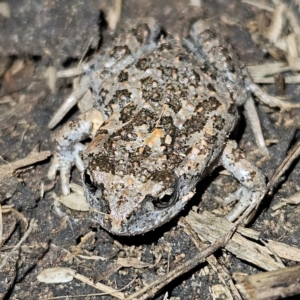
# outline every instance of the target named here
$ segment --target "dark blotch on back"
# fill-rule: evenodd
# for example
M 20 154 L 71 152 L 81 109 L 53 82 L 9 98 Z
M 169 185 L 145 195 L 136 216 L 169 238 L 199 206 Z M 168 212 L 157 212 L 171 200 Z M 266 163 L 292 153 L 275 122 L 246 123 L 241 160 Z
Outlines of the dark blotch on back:
M 141 60 L 140 58 L 136 64 L 136 67 L 141 70 L 143 71 L 147 69 L 151 66 L 150 63 L 150 58 L 142 58 Z
M 237 108 L 235 104 L 233 103 L 231 103 L 228 109 L 228 113 L 232 115 L 236 115 L 237 113 Z
M 124 71 L 122 71 L 118 76 L 118 81 L 121 82 L 128 81 L 128 72 Z
M 143 108 L 136 114 L 132 123 L 135 126 L 140 126 L 144 124 L 146 124 L 150 127 L 149 128 L 150 133 L 154 128 L 157 120 L 156 121 L 155 115 L 154 113 L 148 110 Z
M 182 53 L 184 52 L 180 53 L 175 57 L 180 61 L 182 62 L 185 61 L 189 61 L 190 57 L 187 53 Z
M 214 128 L 215 128 L 220 131 L 221 130 L 224 128 L 225 122 L 224 118 L 223 118 L 218 115 L 216 115 L 212 117 L 213 124 Z
M 203 109 L 200 114 L 205 114 L 206 112 L 210 112 L 216 110 L 221 104 L 215 97 L 211 96 L 210 98 L 201 102 L 197 105 L 195 109 L 196 111 L 201 108 L 203 108 Z
M 161 87 L 159 87 L 158 83 L 150 76 L 149 76 L 142 79 L 141 80 L 142 96 L 144 99 L 153 101 L 157 102 L 161 100 Z M 154 83 L 156 83 L 157 84 L 153 86 Z
M 209 102 L 211 106 L 212 110 L 214 110 L 218 108 L 221 104 L 215 97 L 210 97 L 209 100 Z
M 110 160 L 108 156 L 97 156 L 99 157 L 94 157 L 90 165 L 92 169 L 94 167 L 92 166 L 99 167 L 99 171 L 100 170 L 103 172 L 110 173 L 114 175 L 115 174 L 115 170 L 114 163 Z
M 184 133 L 188 136 L 195 132 L 201 131 L 205 126 L 207 122 L 208 117 L 204 115 L 206 114 L 202 112 L 198 114 L 194 116 L 193 116 L 186 121 L 184 125 L 185 129 L 185 131 Z
M 172 43 L 168 42 L 163 42 L 165 43 L 161 43 L 158 48 L 159 51 L 170 50 L 174 49 L 173 48 L 173 47 Z
M 152 180 L 156 182 L 162 182 L 165 184 L 165 188 L 167 188 L 171 186 L 173 184 L 174 180 L 174 173 L 169 170 L 159 170 L 155 172 L 154 173 L 151 177 L 151 181 Z
M 150 34 L 150 29 L 147 23 L 142 23 L 144 24 L 140 24 L 136 27 L 131 30 L 131 31 L 133 35 L 137 40 L 140 44 L 144 44 L 147 40 Z
M 134 105 L 129 105 L 125 107 L 121 110 L 120 115 L 120 120 L 124 123 L 128 122 L 135 114 L 136 112 L 136 106 Z
M 208 84 L 207 87 L 210 91 L 216 92 L 216 91 L 212 84 Z
M 119 104 L 119 105 L 122 109 L 125 105 L 126 104 L 131 101 L 131 92 L 130 92 L 126 89 L 122 89 L 124 90 L 117 90 L 112 99 L 110 102 L 110 104 Z
M 119 60 L 130 54 L 131 54 L 131 52 L 127 45 L 123 46 L 114 46 L 111 52 L 110 53 L 110 57 L 112 57 L 116 59 L 117 60 Z

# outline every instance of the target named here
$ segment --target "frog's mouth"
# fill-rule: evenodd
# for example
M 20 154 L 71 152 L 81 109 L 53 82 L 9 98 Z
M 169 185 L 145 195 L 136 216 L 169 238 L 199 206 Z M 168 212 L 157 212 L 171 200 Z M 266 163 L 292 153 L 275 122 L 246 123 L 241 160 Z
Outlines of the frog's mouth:
M 157 198 L 150 195 L 147 195 L 140 204 L 131 211 L 131 213 L 122 218 L 114 217 L 117 216 L 117 212 L 113 211 L 108 202 L 103 196 L 103 186 L 95 186 L 89 182 L 89 178 L 88 176 L 84 178 L 85 186 L 85 191 L 86 197 L 93 209 L 93 218 L 105 229 L 114 234 L 128 236 L 142 234 L 152 230 L 162 225 L 171 219 L 183 209 L 189 199 L 193 196 L 192 187 L 188 185 L 186 181 L 178 179 L 175 183 L 172 194 L 166 193 L 161 198 Z

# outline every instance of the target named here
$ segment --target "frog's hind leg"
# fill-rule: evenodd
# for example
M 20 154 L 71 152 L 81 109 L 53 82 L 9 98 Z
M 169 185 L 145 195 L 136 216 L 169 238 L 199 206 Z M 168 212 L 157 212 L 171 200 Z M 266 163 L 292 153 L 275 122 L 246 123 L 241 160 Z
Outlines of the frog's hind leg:
M 185 41 L 190 50 L 195 54 L 195 57 L 199 64 L 203 66 L 202 69 L 209 77 L 214 78 L 214 87 L 220 95 L 230 93 L 230 96 L 238 106 L 244 104 L 247 98 L 247 92 L 244 86 L 244 80 L 240 64 L 230 45 L 227 44 L 224 39 L 216 30 L 212 24 L 204 20 L 198 20 L 192 24 L 190 32 L 190 37 Z
M 247 120 L 250 124 L 257 144 L 264 156 L 268 157 L 269 153 L 264 140 L 259 120 L 252 96 L 252 92 L 256 96 L 259 101 L 271 107 L 278 107 L 283 110 L 291 110 L 289 109 L 300 107 L 299 103 L 292 103 L 279 99 L 264 92 L 258 85 L 254 83 L 250 75 L 244 66 L 240 64 L 230 46 L 226 44 L 222 36 L 218 34 L 211 24 L 203 20 L 198 20 L 192 25 L 190 33 L 191 38 L 186 41 L 187 46 L 195 55 L 200 64 L 204 65 L 210 75 L 214 77 L 216 82 L 215 88 L 221 95 L 226 89 L 238 106 L 244 106 Z
M 229 214 L 226 217 L 228 220 L 233 221 L 237 219 L 250 206 L 254 208 L 258 205 L 263 198 L 266 193 L 266 186 L 265 179 L 262 173 L 259 169 L 246 159 L 243 152 L 237 146 L 236 142 L 229 140 L 226 145 L 224 149 L 220 159 L 220 163 L 242 184 L 242 187 L 238 189 L 235 194 L 229 197 L 224 201 L 235 198 L 233 197 L 239 198 L 239 201 Z

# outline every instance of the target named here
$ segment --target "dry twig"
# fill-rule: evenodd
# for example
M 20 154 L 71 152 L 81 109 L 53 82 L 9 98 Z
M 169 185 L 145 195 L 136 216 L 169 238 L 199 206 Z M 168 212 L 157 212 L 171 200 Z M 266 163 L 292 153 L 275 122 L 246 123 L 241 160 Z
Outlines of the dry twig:
M 4 267 L 8 260 L 13 254 L 16 250 L 20 248 L 22 244 L 27 238 L 36 226 L 36 222 L 35 219 L 32 219 L 29 224 L 29 226 L 28 230 L 27 230 L 22 238 L 15 246 L 4 258 L 0 266 L 0 270 Z
M 277 186 L 281 179 L 284 173 L 289 169 L 291 165 L 300 155 L 300 141 L 298 141 L 289 152 L 288 154 L 281 164 L 277 169 L 272 178 L 268 184 L 268 187 L 269 193 L 272 193 L 273 189 Z

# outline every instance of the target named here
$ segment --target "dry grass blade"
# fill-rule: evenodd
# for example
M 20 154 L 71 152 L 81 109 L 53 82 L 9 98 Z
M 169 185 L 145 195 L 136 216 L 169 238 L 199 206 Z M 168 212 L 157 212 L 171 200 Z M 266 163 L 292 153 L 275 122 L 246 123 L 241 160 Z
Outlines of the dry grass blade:
M 115 30 L 119 22 L 121 17 L 122 1 L 123 0 L 115 0 L 111 2 L 113 2 L 113 5 L 109 10 L 107 14 L 107 20 L 109 28 L 113 31 Z
M 1 249 L 3 238 L 3 225 L 2 210 L 2 206 L 0 203 L 0 247 Z
M 113 296 L 119 299 L 123 299 L 125 298 L 123 293 L 105 285 L 100 283 L 99 282 L 95 283 L 91 280 L 85 276 L 77 273 L 74 275 L 74 279 L 75 278 L 95 288 Z
M 274 75 L 280 73 L 291 71 L 299 71 L 300 69 L 300 64 L 299 62 L 295 62 L 292 66 L 288 65 L 285 63 L 275 62 L 277 63 L 271 63 L 252 66 L 247 66 L 247 68 L 252 77 L 254 82 L 256 83 L 263 84 L 272 84 L 276 81 L 272 75 Z M 290 75 L 288 76 L 284 76 L 284 80 L 286 84 L 293 84 L 300 83 L 300 75 Z
M 51 151 L 44 151 L 40 152 L 33 152 L 24 158 L 8 164 L 0 166 L 0 179 L 4 179 L 5 177 L 12 176 L 13 172 L 18 169 L 21 168 L 34 164 L 40 161 L 42 161 L 46 159 L 51 155 Z
M 300 155 L 300 141 L 298 141 L 289 152 L 285 159 L 283 161 L 274 174 L 272 178 L 268 184 L 269 193 L 271 193 L 276 186 L 277 186 L 281 179 L 284 173 L 289 169 L 291 165 Z
M 144 262 L 137 259 L 138 258 L 132 258 L 129 257 L 125 258 L 118 258 L 116 262 L 119 265 L 123 267 L 131 267 L 139 269 L 144 268 L 153 268 L 154 266 L 154 265 L 147 263 Z
M 15 246 L 4 258 L 0 266 L 0 270 L 4 267 L 8 260 L 13 254 L 16 250 L 20 248 L 22 244 L 27 238 L 36 226 L 36 221 L 33 219 L 32 219 L 29 224 L 29 228 L 28 229 L 25 233 L 21 240 Z
M 38 281 L 46 283 L 66 283 L 72 281 L 74 277 L 75 278 L 80 281 L 89 285 L 97 289 L 102 291 L 106 294 L 109 294 L 119 299 L 124 299 L 124 297 L 123 293 L 103 284 L 100 283 L 96 283 L 87 277 L 78 273 L 74 270 L 70 268 L 58 267 L 55 268 L 51 268 L 45 269 L 37 276 Z M 58 300 L 59 297 L 54 298 Z
M 1 207 L 1 213 L 3 213 L 0 216 L 3 220 L 2 215 L 3 214 L 8 213 L 14 213 L 24 224 L 25 231 L 28 229 L 29 225 L 28 221 L 23 214 L 18 211 L 11 206 L 7 205 L 5 205 Z M 17 223 L 14 223 L 12 226 L 11 222 L 8 227 L 11 227 L 6 230 L 9 232 L 6 232 L 6 237 L 3 236 L 3 224 L 1 224 L 2 226 L 2 235 L 0 238 L 0 248 L 3 246 L 6 241 L 7 240 L 9 239 L 11 235 L 14 231 Z M 3 222 L 3 221 L 4 220 L 0 221 Z M 8 225 L 7 223 L 6 225 Z
M 274 8 L 270 6 L 270 5 L 266 3 L 262 3 L 262 1 L 250 0 L 242 0 L 242 3 L 248 4 L 259 8 L 260 9 L 261 9 L 272 12 L 274 11 Z

